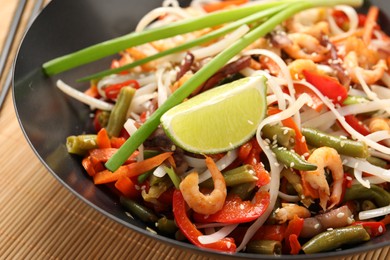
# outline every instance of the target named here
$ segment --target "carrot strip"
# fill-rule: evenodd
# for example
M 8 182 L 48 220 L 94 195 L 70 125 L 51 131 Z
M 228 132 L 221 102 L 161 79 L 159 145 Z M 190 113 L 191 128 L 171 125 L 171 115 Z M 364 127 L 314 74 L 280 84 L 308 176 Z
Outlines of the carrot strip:
M 221 10 L 233 5 L 240 5 L 244 4 L 248 2 L 248 0 L 228 0 L 221 2 L 211 3 L 204 5 L 203 4 L 203 9 L 207 12 L 213 12 Z
M 95 184 L 100 184 L 113 182 L 118 180 L 122 176 L 132 177 L 137 176 L 147 171 L 151 170 L 160 165 L 167 159 L 172 155 L 172 152 L 166 152 L 142 161 L 122 166 L 120 166 L 117 170 L 113 172 L 106 170 L 96 173 L 93 177 Z
M 363 40 L 366 45 L 367 45 L 370 43 L 373 33 L 374 27 L 375 29 L 377 19 L 379 14 L 379 8 L 375 6 L 371 6 L 367 14 L 366 21 L 364 25 L 363 32 L 364 30 L 363 36 Z
M 135 185 L 129 177 L 125 176 L 122 176 L 116 181 L 115 186 L 125 197 L 131 198 L 135 198 L 139 195 L 139 191 L 136 189 Z
M 105 128 L 101 128 L 97 134 L 97 138 L 96 141 L 98 145 L 98 147 L 102 149 L 107 148 L 111 148 L 111 142 L 107 132 Z

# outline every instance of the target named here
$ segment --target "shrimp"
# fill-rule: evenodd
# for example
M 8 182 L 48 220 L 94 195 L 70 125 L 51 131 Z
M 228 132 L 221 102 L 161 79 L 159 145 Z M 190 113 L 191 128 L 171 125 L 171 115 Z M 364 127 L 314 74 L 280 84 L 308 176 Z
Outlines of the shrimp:
M 373 132 L 385 130 L 390 131 L 390 119 L 378 118 L 372 118 L 369 122 L 368 127 L 371 132 Z
M 307 59 L 311 60 L 315 62 L 319 62 L 325 60 L 327 57 L 328 49 L 320 44 L 319 40 L 312 36 L 308 34 L 302 33 L 293 33 L 288 35 L 288 37 L 292 42 L 292 44 L 281 47 L 288 55 L 295 59 Z
M 214 184 L 214 190 L 210 194 L 206 195 L 200 192 L 197 184 L 199 179 L 198 173 L 194 172 L 185 177 L 180 184 L 180 190 L 185 200 L 189 206 L 191 208 L 196 212 L 202 214 L 208 215 L 213 214 L 221 210 L 225 202 L 226 197 L 227 193 L 226 184 L 223 176 L 212 159 L 210 157 L 206 157 L 206 164 L 211 173 Z
M 384 73 L 387 69 L 387 65 L 385 60 L 381 59 L 374 65 L 371 68 L 367 69 L 361 68 L 358 59 L 358 55 L 355 51 L 351 51 L 345 56 L 344 61 L 344 65 L 347 71 L 351 77 L 352 81 L 356 83 L 360 83 L 359 78 L 358 80 L 357 74 L 360 74 L 365 82 L 370 85 L 381 79 L 383 77 Z
M 294 218 L 294 216 L 297 216 L 301 218 L 307 218 L 311 216 L 311 215 L 310 211 L 306 208 L 293 203 L 282 203 L 282 208 L 278 208 L 275 212 L 275 216 L 276 220 L 280 223 L 283 223 L 290 220 Z
M 368 84 L 373 84 L 377 81 L 381 79 L 387 69 L 387 65 L 385 59 L 380 59 L 378 53 L 370 48 L 364 43 L 362 39 L 355 37 L 350 37 L 345 44 L 345 49 L 344 66 L 346 70 L 350 75 L 353 82 L 360 83 L 356 73 L 358 73 L 362 76 L 363 80 Z
M 330 35 L 330 30 L 329 23 L 325 21 L 326 15 L 326 10 L 319 8 L 313 8 L 315 9 L 310 9 L 302 12 L 294 16 L 286 21 L 286 27 L 289 32 L 296 33 L 303 33 L 311 35 L 319 39 L 324 35 Z
M 307 190 L 311 193 L 307 195 L 313 198 L 319 198 L 321 207 L 325 210 L 329 200 L 331 204 L 328 208 L 332 208 L 340 202 L 342 191 L 343 177 L 344 175 L 342 161 L 339 155 L 335 149 L 328 147 L 320 147 L 315 150 L 309 157 L 307 161 L 317 165 L 317 169 L 313 171 L 302 172 L 302 181 Z M 332 186 L 332 194 L 330 194 L 330 190 L 328 182 L 327 182 L 324 169 L 325 167 L 329 168 L 332 173 L 333 182 Z

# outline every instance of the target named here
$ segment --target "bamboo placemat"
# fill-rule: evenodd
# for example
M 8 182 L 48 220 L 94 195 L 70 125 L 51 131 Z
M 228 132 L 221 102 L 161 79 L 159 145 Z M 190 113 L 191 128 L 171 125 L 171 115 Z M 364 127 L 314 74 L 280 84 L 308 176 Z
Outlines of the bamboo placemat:
M 57 181 L 40 162 L 29 146 L 23 135 L 16 118 L 12 101 L 10 93 L 0 114 L 0 259 L 210 259 L 203 256 L 177 249 L 134 232 L 107 218 L 78 199 Z M 4 41 L 17 1 L 0 0 L 0 47 Z M 347 258 L 348 260 L 367 259 L 387 259 L 390 255 L 390 247 Z M 30 11 L 34 2 L 30 0 L 24 12 Z M 16 50 L 15 44 L 12 53 L 12 58 Z M 0 84 L 4 82 L 4 76 L 0 81 Z M 8 61 L 8 69 L 12 62 Z M 21 38 L 22 32 L 16 37 Z M 26 18 L 23 22 L 25 27 Z

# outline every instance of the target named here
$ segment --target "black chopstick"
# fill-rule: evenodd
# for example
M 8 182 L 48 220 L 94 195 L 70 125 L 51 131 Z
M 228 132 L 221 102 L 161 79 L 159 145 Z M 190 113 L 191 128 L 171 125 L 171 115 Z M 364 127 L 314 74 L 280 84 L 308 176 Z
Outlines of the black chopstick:
M 12 68 L 11 68 L 8 73 L 3 86 L 1 90 L 0 97 L 0 111 L 7 95 L 9 89 L 11 85 L 12 77 Z M 12 29 L 13 31 L 12 42 L 15 35 L 16 30 L 25 6 L 26 2 L 26 0 L 21 0 L 19 3 L 18 9 L 13 21 L 12 23 L 12 27 L 10 29 L 10 34 Z M 27 30 L 30 26 L 38 14 L 41 9 L 43 1 L 44 0 L 37 0 L 35 3 L 30 16 L 26 29 Z M 3 63 L 3 67 L 0 67 L 1 69 L 0 76 L 1 76 L 4 65 Z M 3 53 L 1 54 L 5 56 L 5 57 L 8 56 Z M 9 51 L 10 46 L 8 46 L 8 50 L 6 51 Z M 16 15 L 19 15 L 17 19 Z M 14 29 L 14 23 L 16 24 Z M 18 22 L 15 21 L 18 20 Z M 7 41 L 9 40 L 8 38 Z

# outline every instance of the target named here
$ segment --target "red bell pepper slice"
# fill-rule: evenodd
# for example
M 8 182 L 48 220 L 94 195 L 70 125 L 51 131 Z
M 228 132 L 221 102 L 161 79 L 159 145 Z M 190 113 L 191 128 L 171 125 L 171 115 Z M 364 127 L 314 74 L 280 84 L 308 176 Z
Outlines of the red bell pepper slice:
M 256 138 L 253 138 L 245 144 L 241 146 L 240 150 L 239 151 L 239 158 L 243 160 L 244 164 L 248 164 L 252 166 L 255 172 L 258 179 L 256 183 L 256 186 L 261 187 L 268 184 L 270 181 L 270 176 L 269 174 L 265 169 L 260 159 L 260 154 L 262 150 L 257 141 Z
M 314 86 L 324 95 L 333 101 L 333 102 L 341 105 L 348 95 L 347 89 L 335 79 L 331 77 L 325 75 L 321 75 L 307 70 L 303 70 L 303 73 L 307 81 Z
M 347 115 L 344 117 L 346 122 L 347 123 L 354 129 L 361 134 L 365 136 L 369 134 L 370 134 L 370 132 L 368 128 L 357 118 L 353 115 Z
M 131 79 L 124 82 L 116 84 L 110 85 L 104 88 L 104 91 L 108 99 L 116 99 L 122 87 L 129 86 L 134 88 L 137 89 L 140 87 L 138 81 L 134 80 L 135 79 Z
M 303 227 L 304 219 L 296 216 L 293 216 L 295 217 L 291 220 L 290 220 L 286 229 L 285 236 L 285 250 L 291 254 L 295 253 L 296 255 L 300 250 L 300 246 L 299 242 L 297 238 L 298 238 L 301 232 Z
M 253 204 L 251 201 L 242 201 L 240 197 L 236 196 L 228 196 L 222 209 L 216 213 L 210 215 L 206 215 L 194 212 L 193 217 L 196 222 L 203 223 L 209 223 L 214 222 L 230 224 L 250 222 L 256 219 L 262 215 L 269 205 L 270 201 L 270 197 L 268 192 L 262 192 L 264 191 L 255 193 L 255 200 Z
M 386 232 L 386 227 L 384 223 L 379 221 L 378 222 L 374 221 L 357 221 L 351 224 L 354 225 L 362 225 L 366 230 L 369 233 L 370 237 L 374 237 L 382 235 Z
M 201 248 L 205 248 L 224 252 L 233 253 L 236 251 L 236 245 L 234 239 L 227 237 L 220 240 L 216 242 L 209 244 L 203 244 L 199 242 L 198 237 L 203 235 L 190 220 L 187 214 L 186 209 L 186 203 L 180 191 L 181 190 L 175 190 L 173 194 L 173 210 L 174 216 L 176 223 L 182 232 L 187 238 L 191 243 Z

